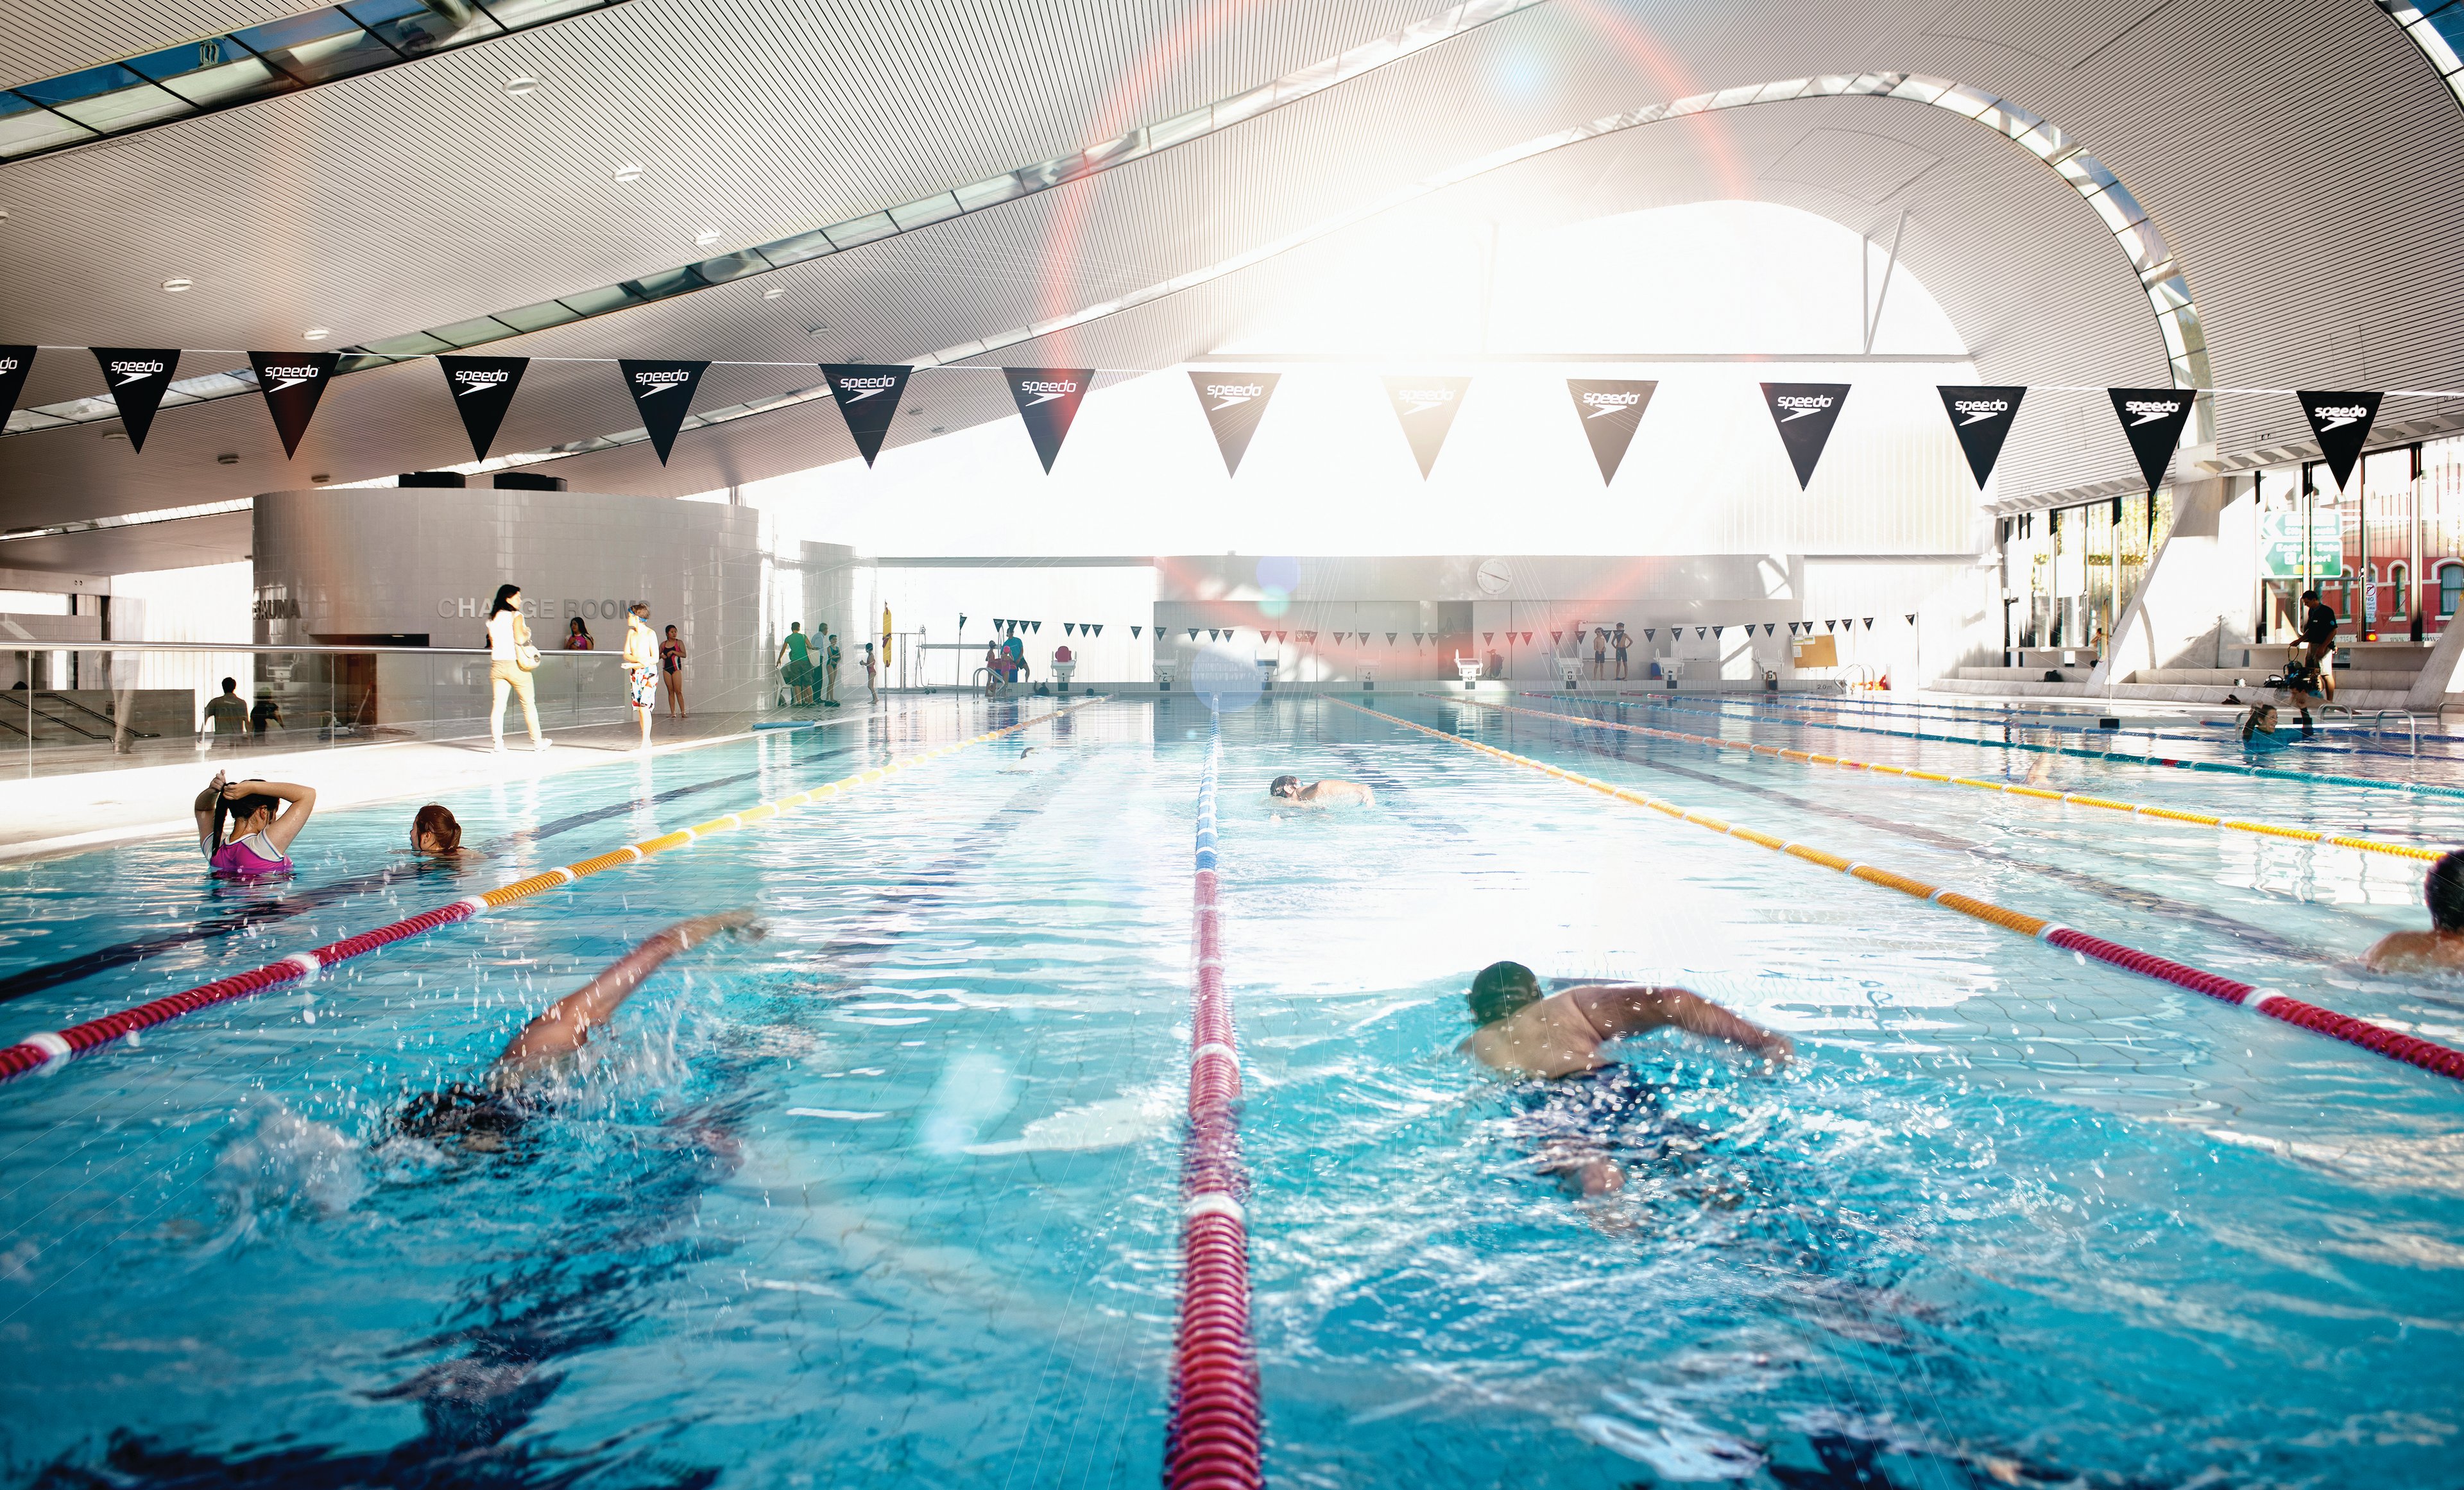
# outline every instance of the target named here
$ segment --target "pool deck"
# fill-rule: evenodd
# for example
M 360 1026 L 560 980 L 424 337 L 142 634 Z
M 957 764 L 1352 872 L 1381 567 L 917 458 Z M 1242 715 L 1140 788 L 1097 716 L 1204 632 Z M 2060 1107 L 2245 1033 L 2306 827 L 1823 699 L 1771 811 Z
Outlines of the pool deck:
M 486 740 L 411 740 L 294 749 L 241 747 L 193 752 L 176 762 L 154 760 L 74 774 L 39 775 L 0 781 L 0 864 L 161 837 L 194 838 L 189 803 L 217 769 L 234 776 L 297 781 L 318 791 L 319 808 L 332 809 L 389 801 L 421 801 L 510 777 L 552 776 L 643 758 L 635 749 L 636 730 L 629 724 L 556 730 L 551 750 L 535 754 L 517 730 L 504 756 L 494 755 Z M 858 707 L 809 719 L 733 713 L 691 716 L 681 722 L 661 718 L 653 728 L 653 756 L 748 739 L 757 723 L 775 728 L 790 724 L 827 728 L 866 719 L 869 712 Z

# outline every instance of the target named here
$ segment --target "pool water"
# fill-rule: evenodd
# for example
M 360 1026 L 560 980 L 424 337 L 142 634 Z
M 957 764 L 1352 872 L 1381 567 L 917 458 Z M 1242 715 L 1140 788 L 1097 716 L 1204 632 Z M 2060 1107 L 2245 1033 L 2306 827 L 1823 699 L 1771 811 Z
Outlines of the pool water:
M 1254 1287 L 1270 1481 L 1298 1485 L 2289 1485 L 2444 1482 L 2464 1420 L 2464 1094 L 2453 1083 L 1496 760 L 1326 699 L 1280 700 L 1222 718 L 1221 876 L 1227 977 L 1241 1020 Z M 197 1014 L 0 1090 L 0 1476 L 23 1485 L 1145 1486 L 1160 1462 L 1176 1308 L 1194 798 L 1212 721 L 1182 698 L 1099 703 L 817 805 L 369 954 L 299 986 Z M 2464 1041 L 2464 985 L 2364 975 L 2348 959 L 2382 932 L 2421 923 L 2415 863 L 1773 760 L 1428 697 L 1377 695 L 1371 706 L 2444 1041 Z M 207 886 L 190 844 L 167 843 L 0 868 L 0 1029 L 54 1029 L 642 838 L 1026 717 L 1042 707 L 919 697 L 877 716 L 449 799 L 487 858 L 443 869 L 393 855 L 412 805 L 319 814 L 278 887 Z M 1470 972 L 1503 956 L 1554 975 L 1677 981 L 1793 1035 L 1805 1059 L 1776 1077 L 1673 1035 L 1634 1042 L 1610 1089 L 1511 1087 L 1456 1056 Z M 529 1125 L 495 1146 L 435 1145 L 400 1131 L 407 1095 L 476 1076 L 524 1020 L 663 925 L 736 906 L 759 909 L 767 934 L 695 948 L 649 979 Z M 2426 843 L 2464 842 L 2464 800 L 2057 759 L 2055 785 Z M 1974 774 L 2028 773 L 2016 752 L 1811 730 L 1799 713 L 1734 707 L 1691 716 L 1586 706 L 1607 717 Z M 1587 1203 L 1534 1172 L 1536 1154 L 1575 1128 L 1618 1154 L 1633 1182 Z M 1369 782 L 1376 808 L 1302 813 L 1269 803 L 1264 783 L 1285 770 Z

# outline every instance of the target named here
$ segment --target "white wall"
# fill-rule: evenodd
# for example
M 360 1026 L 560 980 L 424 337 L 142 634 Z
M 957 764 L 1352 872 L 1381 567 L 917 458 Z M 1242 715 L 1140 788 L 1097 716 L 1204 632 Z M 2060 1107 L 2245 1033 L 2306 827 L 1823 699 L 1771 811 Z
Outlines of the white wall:
M 250 561 L 123 574 L 111 578 L 113 634 L 115 641 L 248 643 L 253 639 L 253 571 Z M 198 725 L 202 727 L 204 703 L 218 692 L 222 676 L 235 677 L 242 698 L 254 697 L 255 670 L 251 653 L 125 653 L 115 657 L 114 684 L 142 690 L 183 689 L 194 691 Z

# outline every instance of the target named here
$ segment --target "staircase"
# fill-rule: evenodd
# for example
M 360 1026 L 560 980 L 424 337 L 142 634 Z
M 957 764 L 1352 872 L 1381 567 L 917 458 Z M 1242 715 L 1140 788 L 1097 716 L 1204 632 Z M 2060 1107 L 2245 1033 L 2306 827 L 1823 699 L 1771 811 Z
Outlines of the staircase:
M 1958 668 L 1928 686 L 1932 691 L 2004 696 L 2154 701 L 2205 704 L 2281 702 L 2283 697 L 2262 687 L 2265 678 L 2281 670 L 2287 647 L 2273 644 L 2228 647 L 2223 655 L 2231 666 L 2141 669 L 2112 681 L 2102 692 L 2090 692 L 2091 667 L 2083 664 L 2055 668 L 1968 667 Z M 2355 643 L 2337 649 L 2334 705 L 2354 710 L 2400 709 L 2432 648 L 2425 643 Z M 2049 670 L 2062 674 L 2060 683 L 2046 681 Z

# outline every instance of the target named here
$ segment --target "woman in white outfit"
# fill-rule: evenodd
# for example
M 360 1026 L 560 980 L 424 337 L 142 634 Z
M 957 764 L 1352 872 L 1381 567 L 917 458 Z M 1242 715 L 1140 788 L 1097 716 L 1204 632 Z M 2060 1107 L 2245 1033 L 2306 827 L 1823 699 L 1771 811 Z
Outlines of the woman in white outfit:
M 534 751 L 545 751 L 553 742 L 541 736 L 536 706 L 532 672 L 540 659 L 521 612 L 521 593 L 516 584 L 500 584 L 485 624 L 490 645 L 492 695 L 491 731 L 494 752 L 504 752 L 503 716 L 508 691 L 517 694 Z

